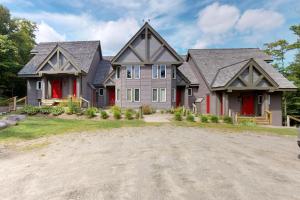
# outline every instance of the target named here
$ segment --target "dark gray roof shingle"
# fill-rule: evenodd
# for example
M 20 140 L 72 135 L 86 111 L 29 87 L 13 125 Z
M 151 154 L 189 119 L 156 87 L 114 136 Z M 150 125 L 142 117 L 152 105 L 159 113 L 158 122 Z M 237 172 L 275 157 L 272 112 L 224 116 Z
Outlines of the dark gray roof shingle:
M 178 70 L 189 80 L 191 84 L 199 84 L 199 81 L 196 76 L 194 72 L 193 71 L 192 67 L 190 66 L 188 62 L 184 62 L 181 66 L 178 67 Z
M 107 78 L 107 77 L 112 71 L 113 70 L 110 60 L 105 59 L 104 61 L 104 58 L 108 58 L 103 56 L 103 60 L 101 60 L 97 68 L 94 78 L 93 84 L 96 85 L 103 85 L 104 80 Z
M 87 73 L 88 72 L 97 49 L 100 45 L 100 41 L 76 41 L 74 42 L 50 42 L 40 43 L 33 48 L 31 52 L 34 54 L 33 58 L 25 65 L 19 73 L 19 75 L 31 75 L 36 74 L 36 71 L 39 66 L 56 47 L 59 46 L 72 56 L 73 61 L 81 68 L 81 70 Z

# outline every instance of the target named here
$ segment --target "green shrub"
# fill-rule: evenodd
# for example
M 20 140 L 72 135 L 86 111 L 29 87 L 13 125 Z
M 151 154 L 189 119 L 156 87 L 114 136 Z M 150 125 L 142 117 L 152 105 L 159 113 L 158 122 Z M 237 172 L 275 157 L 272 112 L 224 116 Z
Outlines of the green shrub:
M 88 108 L 85 112 L 85 116 L 86 115 L 90 118 L 91 118 L 95 117 L 98 110 L 98 109 L 94 107 L 92 107 Z
M 39 111 L 41 114 L 47 114 L 47 115 L 51 113 L 52 109 L 52 107 L 50 106 L 42 106 Z
M 51 114 L 55 116 L 57 116 L 63 114 L 64 112 L 65 111 L 63 107 L 58 106 L 56 107 L 52 107 Z
M 127 109 L 125 112 L 125 118 L 129 120 L 132 120 L 133 118 L 134 111 L 131 109 Z
M 256 126 L 256 124 L 253 120 L 249 119 L 242 119 L 244 120 L 240 120 L 239 124 L 245 126 L 250 126 L 251 127 Z
M 79 113 L 81 109 L 78 103 L 76 102 L 74 102 L 70 99 L 68 102 L 68 107 L 67 114 L 74 114 Z
M 204 115 L 202 115 L 200 116 L 201 120 L 202 123 L 207 123 L 208 121 L 208 117 Z
M 225 123 L 232 124 L 233 122 L 232 118 L 228 116 L 224 116 L 223 120 L 224 122 Z
M 154 113 L 154 109 L 152 109 L 150 105 L 143 105 L 142 107 L 142 111 L 144 115 L 150 115 L 150 114 Z
M 160 113 L 163 114 L 166 112 L 164 110 L 160 110 Z
M 174 113 L 174 119 L 177 121 L 182 121 L 182 117 L 181 112 L 178 112 L 178 111 Z
M 173 110 L 173 114 L 174 113 L 178 112 L 183 113 L 183 107 L 177 107 Z
M 195 121 L 194 116 L 195 115 L 189 114 L 188 114 L 186 118 L 186 120 L 190 122 L 194 122 Z
M 214 115 L 213 114 L 210 118 L 211 122 L 216 123 L 220 122 L 219 121 L 219 120 L 218 116 Z
M 106 111 L 102 110 L 101 113 L 101 118 L 103 119 L 107 119 L 109 116 Z
M 31 105 L 25 105 L 22 110 L 21 112 L 28 115 L 34 115 L 38 113 L 40 109 L 38 108 L 40 107 L 36 107 Z
M 135 114 L 135 118 L 138 119 L 140 119 L 141 118 L 140 113 L 141 112 L 136 112 Z
M 113 114 L 116 110 L 117 111 L 121 113 L 121 108 L 119 106 L 115 105 L 111 107 L 111 111 Z
M 121 119 L 121 112 L 117 110 L 116 109 L 113 113 L 113 114 L 114 119 L 118 119 L 117 120 Z

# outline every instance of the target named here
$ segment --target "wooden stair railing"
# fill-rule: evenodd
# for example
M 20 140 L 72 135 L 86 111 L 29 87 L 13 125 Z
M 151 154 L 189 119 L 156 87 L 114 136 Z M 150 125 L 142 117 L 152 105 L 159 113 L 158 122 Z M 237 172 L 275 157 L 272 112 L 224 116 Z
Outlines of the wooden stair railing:
M 265 114 L 267 121 L 268 119 L 269 124 L 272 124 L 272 112 L 268 111 L 270 110 L 265 110 Z
M 87 103 L 87 107 L 89 108 L 90 106 L 90 102 L 84 98 L 82 97 L 80 97 L 80 106 L 81 108 L 84 102 Z
M 300 123 L 300 119 L 296 118 L 300 116 L 295 116 L 287 115 L 287 127 L 290 127 L 290 121 L 293 120 Z

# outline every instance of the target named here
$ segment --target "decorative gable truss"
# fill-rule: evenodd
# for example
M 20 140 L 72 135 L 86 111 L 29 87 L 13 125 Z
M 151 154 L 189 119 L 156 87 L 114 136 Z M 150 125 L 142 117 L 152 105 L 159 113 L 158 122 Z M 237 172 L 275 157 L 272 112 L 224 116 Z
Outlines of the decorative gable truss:
M 37 72 L 39 75 L 46 74 L 73 74 L 77 75 L 77 74 L 82 72 L 79 66 L 73 61 L 72 56 L 63 49 L 62 48 L 58 46 L 49 54 L 42 64 L 38 67 Z
M 175 50 L 171 48 L 169 44 L 147 23 L 129 40 L 129 41 L 114 58 L 111 63 L 115 65 L 137 64 L 141 65 L 148 64 L 181 64 L 183 61 L 181 57 L 177 54 Z
M 115 84 L 114 78 L 115 76 L 115 71 L 112 71 L 105 79 L 103 82 L 103 84 L 105 87 L 108 86 L 114 86 Z
M 232 90 L 267 90 L 274 91 L 278 86 L 276 82 L 256 63 L 252 58 L 233 78 L 232 80 L 227 83 L 225 89 L 226 87 L 229 91 Z

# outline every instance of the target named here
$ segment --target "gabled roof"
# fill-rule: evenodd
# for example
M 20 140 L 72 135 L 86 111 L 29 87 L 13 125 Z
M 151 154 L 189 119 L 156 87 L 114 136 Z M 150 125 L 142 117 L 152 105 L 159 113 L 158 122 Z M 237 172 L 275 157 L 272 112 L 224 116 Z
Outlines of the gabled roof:
M 190 66 L 188 62 L 184 62 L 181 66 L 178 67 L 178 70 L 189 80 L 191 85 L 198 85 L 199 83 L 199 81 L 194 72 L 192 68 L 192 66 Z
M 113 69 L 110 61 L 108 57 L 103 57 L 103 60 L 101 60 L 97 68 L 94 78 L 93 84 L 99 86 L 103 86 L 104 84 L 104 82 L 108 76 L 112 73 Z
M 271 65 L 267 63 L 273 59 L 261 50 L 257 48 L 238 48 L 236 49 L 190 49 L 187 54 L 192 58 L 200 72 L 203 76 L 209 87 L 213 88 L 218 87 L 222 87 L 226 83 L 230 81 L 247 63 L 251 58 L 269 75 L 271 79 L 275 81 L 278 86 L 278 89 L 292 89 L 296 88 L 293 84 L 284 77 Z
M 22 69 L 18 74 L 21 76 L 32 75 L 36 74 L 39 67 L 52 52 L 58 47 L 62 48 L 67 56 L 73 59 L 72 60 L 83 72 L 88 73 L 90 67 L 93 59 L 98 47 L 100 48 L 100 41 L 77 41 L 73 42 L 50 42 L 40 43 L 30 52 L 35 55 L 32 58 Z

